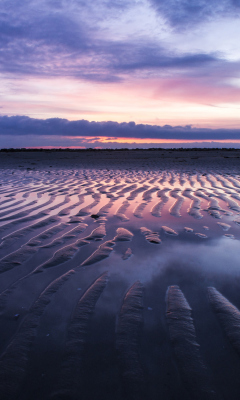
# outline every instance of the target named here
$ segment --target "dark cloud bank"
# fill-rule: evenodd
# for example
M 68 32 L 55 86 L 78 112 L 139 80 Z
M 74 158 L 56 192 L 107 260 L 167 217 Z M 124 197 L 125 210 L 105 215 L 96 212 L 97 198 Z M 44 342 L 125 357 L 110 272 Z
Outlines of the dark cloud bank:
M 240 129 L 216 129 L 194 128 L 190 125 L 184 126 L 173 126 L 167 125 L 163 126 L 140 124 L 135 124 L 135 122 L 126 122 L 120 123 L 111 121 L 101 122 L 92 122 L 85 120 L 69 121 L 66 119 L 53 118 L 44 120 L 40 119 L 35 119 L 25 116 L 0 116 L 0 135 L 11 137 L 26 137 L 33 135 L 43 138 L 47 136 L 54 137 L 80 137 L 95 138 L 108 137 L 113 141 L 117 138 L 148 139 L 194 140 L 233 140 L 240 139 Z M 49 143 L 43 143 L 44 146 Z

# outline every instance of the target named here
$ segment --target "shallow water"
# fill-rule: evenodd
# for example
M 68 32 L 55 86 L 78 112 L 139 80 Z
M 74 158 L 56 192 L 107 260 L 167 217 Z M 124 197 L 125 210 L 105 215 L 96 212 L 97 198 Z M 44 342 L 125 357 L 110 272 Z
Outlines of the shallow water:
M 1 314 L 0 351 L 0 385 L 1 399 L 113 399 L 240 399 L 240 296 L 239 250 L 240 228 L 240 175 L 209 171 L 187 172 L 123 169 L 53 169 L 29 171 L 1 169 L 0 204 L 0 310 Z

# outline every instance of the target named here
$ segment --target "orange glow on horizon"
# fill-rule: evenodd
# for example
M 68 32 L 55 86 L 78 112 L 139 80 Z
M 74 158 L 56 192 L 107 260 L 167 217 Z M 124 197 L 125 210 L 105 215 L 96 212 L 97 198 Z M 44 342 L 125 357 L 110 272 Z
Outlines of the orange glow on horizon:
M 198 139 L 194 140 L 194 139 L 190 140 L 174 139 L 145 139 L 117 138 L 113 140 L 111 139 L 105 138 L 101 138 L 98 142 L 105 143 L 123 143 L 132 144 L 137 143 L 142 144 L 146 143 L 149 144 L 153 143 L 154 144 L 162 144 L 167 143 L 165 144 L 176 143 L 227 143 L 240 143 L 240 139 L 226 140 L 227 139 L 217 140 L 211 140 L 213 139 L 206 140 L 202 140 Z
M 229 144 L 240 144 L 240 139 L 229 140 L 223 139 L 225 140 L 188 140 L 152 139 L 154 140 L 148 139 L 144 139 L 116 138 L 116 139 L 104 137 L 104 138 L 88 138 L 79 137 L 79 139 L 84 140 L 82 145 L 75 145 L 63 146 L 59 145 L 53 146 L 55 145 L 47 146 L 37 146 L 25 147 L 28 149 L 53 149 L 57 148 L 64 149 L 83 149 L 90 148 L 99 149 L 106 148 L 106 146 L 100 146 L 103 145 L 115 145 L 113 143 L 122 144 L 122 147 L 126 147 L 126 145 L 131 144 L 141 145 L 146 144 L 149 148 L 153 144 L 165 145 L 170 144 L 176 145 L 185 144 L 193 144 L 193 148 L 195 144 L 213 143 L 220 144 L 228 143 Z M 84 141 L 86 141 L 86 145 L 84 147 Z M 68 139 L 71 140 L 71 138 Z
M 92 137 L 81 136 L 77 137 L 69 137 L 69 140 L 74 139 L 81 139 L 83 144 L 85 140 L 89 145 L 89 143 L 94 144 L 95 142 L 99 143 L 108 144 L 113 143 L 132 144 L 136 143 L 143 144 L 147 143 L 148 144 L 162 144 L 167 143 L 165 144 L 178 143 L 233 143 L 240 143 L 240 139 L 199 139 L 159 139 L 143 138 L 145 139 L 137 138 L 130 138 L 96 137 Z M 81 146 L 74 146 L 68 146 L 73 148 L 82 147 Z

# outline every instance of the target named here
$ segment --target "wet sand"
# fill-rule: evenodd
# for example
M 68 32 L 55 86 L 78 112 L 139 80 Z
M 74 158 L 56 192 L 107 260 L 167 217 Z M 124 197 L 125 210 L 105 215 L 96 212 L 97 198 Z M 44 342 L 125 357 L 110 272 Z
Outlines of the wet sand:
M 0 385 L 1 399 L 29 400 L 34 399 L 139 399 L 164 400 L 221 399 L 238 400 L 240 395 L 240 302 L 239 295 L 240 281 L 239 258 L 240 221 L 240 150 L 184 150 L 90 151 L 59 151 L 0 152 L 0 315 L 2 328 L 0 334 Z
M 169 169 L 188 170 L 189 167 L 193 168 L 200 168 L 201 170 L 215 168 L 219 168 L 222 170 L 238 171 L 240 164 L 240 149 L 157 149 L 145 150 L 141 149 L 135 150 L 90 150 L 40 150 L 9 151 L 0 150 L 0 168 L 5 168 L 7 165 L 12 168 L 20 168 L 37 169 L 73 167 L 80 168 L 109 168 L 113 169 L 118 168 L 159 169 L 157 168 Z

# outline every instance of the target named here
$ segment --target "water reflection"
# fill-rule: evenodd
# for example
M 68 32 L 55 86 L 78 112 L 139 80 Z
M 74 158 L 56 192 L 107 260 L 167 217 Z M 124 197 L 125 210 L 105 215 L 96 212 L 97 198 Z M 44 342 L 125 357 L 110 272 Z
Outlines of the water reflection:
M 0 307 L 2 320 L 0 386 L 3 398 L 20 400 L 52 398 L 85 399 L 204 399 L 238 399 L 240 394 L 240 361 L 235 344 L 240 338 L 240 318 L 234 306 L 240 308 L 239 293 L 240 278 L 239 274 L 240 204 L 240 182 L 238 176 L 209 173 L 194 173 L 167 171 L 87 170 L 51 170 L 51 176 L 45 171 L 34 171 L 27 178 L 22 170 L 12 175 L 10 170 L 4 172 L 3 185 L 0 190 L 0 274 Z M 234 325 L 234 341 L 231 333 Z

